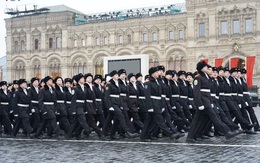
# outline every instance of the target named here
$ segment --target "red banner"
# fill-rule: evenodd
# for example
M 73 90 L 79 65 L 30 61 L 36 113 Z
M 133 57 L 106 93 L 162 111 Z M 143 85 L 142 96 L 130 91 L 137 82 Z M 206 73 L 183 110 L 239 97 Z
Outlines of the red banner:
M 205 61 L 208 65 L 208 59 L 201 59 L 200 62 Z
M 239 58 L 231 58 L 230 63 L 230 69 L 233 68 L 237 68 L 238 66 Z
M 246 63 L 247 77 L 247 84 L 250 89 L 252 86 L 252 79 L 254 67 L 255 60 L 255 56 L 250 56 L 246 58 Z
M 215 67 L 217 67 L 222 66 L 223 58 L 217 58 L 219 59 L 215 59 Z

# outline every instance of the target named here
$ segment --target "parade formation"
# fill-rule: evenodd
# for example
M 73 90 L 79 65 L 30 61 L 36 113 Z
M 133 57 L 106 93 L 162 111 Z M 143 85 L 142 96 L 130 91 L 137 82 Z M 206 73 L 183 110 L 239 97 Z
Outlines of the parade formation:
M 42 79 L 33 77 L 29 83 L 24 79 L 14 80 L 12 84 L 8 84 L 5 80 L 0 82 L 0 127 L 1 137 L 9 137 L 14 138 L 23 135 L 32 139 L 42 139 L 46 138 L 61 139 L 89 139 L 89 135 L 94 131 L 100 140 L 116 140 L 120 138 L 135 138 L 139 137 L 141 141 L 150 142 L 158 139 L 162 137 L 169 137 L 170 140 L 176 140 L 187 135 L 186 142 L 191 143 L 195 143 L 216 136 L 223 136 L 228 140 L 240 134 L 255 134 L 260 131 L 259 124 L 252 105 L 247 87 L 246 74 L 246 70 L 237 68 L 212 67 L 204 61 L 197 62 L 196 73 L 190 72 L 170 70 L 166 71 L 164 66 L 151 67 L 147 75 L 144 76 L 140 73 L 134 74 L 122 69 L 113 71 L 103 77 L 99 74 L 93 75 L 89 73 L 85 74 L 78 74 L 70 78 L 57 77 L 53 79 L 49 75 Z

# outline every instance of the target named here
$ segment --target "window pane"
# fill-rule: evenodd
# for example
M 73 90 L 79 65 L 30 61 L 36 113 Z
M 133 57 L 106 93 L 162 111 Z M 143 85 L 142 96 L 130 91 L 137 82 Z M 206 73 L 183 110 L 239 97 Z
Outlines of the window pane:
M 233 23 L 233 33 L 236 34 L 240 33 L 240 24 L 239 20 L 234 20 Z
M 18 41 L 15 41 L 15 52 L 18 52 Z
M 169 33 L 169 40 L 173 40 L 174 38 L 174 33 L 175 32 L 171 31 Z
M 107 45 L 108 43 L 108 38 L 106 37 L 104 37 L 104 45 Z
M 38 50 L 38 39 L 35 39 L 35 50 Z
M 143 36 L 143 42 L 147 42 L 148 37 L 147 39 L 147 33 L 144 33 Z
M 123 37 L 120 35 L 118 39 L 119 39 L 119 44 L 122 44 L 123 42 Z
M 21 41 L 21 51 L 24 51 L 25 49 L 25 42 L 23 41 Z
M 75 38 L 74 43 L 74 47 L 77 47 L 77 40 Z
M 179 32 L 179 39 L 183 39 L 183 31 L 181 29 Z
M 58 36 L 56 39 L 56 48 L 61 48 L 61 40 Z
M 205 23 L 200 23 L 199 26 L 199 37 L 205 37 Z
M 84 46 L 85 46 L 85 39 L 81 39 L 81 45 Z
M 99 46 L 100 44 L 99 37 L 97 37 L 96 40 L 96 45 Z
M 153 39 L 153 41 L 157 41 L 157 33 L 153 33 L 152 35 Z
M 49 47 L 50 49 L 53 48 L 53 38 L 49 38 Z
M 221 34 L 228 34 L 228 26 L 227 21 L 222 21 L 221 24 Z
M 127 39 L 129 44 L 131 43 L 131 35 L 127 35 Z
M 252 19 L 250 18 L 251 19 L 246 19 L 246 23 L 245 27 L 246 29 L 245 28 L 246 33 L 251 33 L 253 31 L 252 28 Z

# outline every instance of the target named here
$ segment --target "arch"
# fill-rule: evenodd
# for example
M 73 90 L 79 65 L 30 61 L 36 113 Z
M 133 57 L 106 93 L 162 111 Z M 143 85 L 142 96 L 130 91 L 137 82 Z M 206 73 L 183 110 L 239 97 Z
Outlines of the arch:
M 161 51 L 157 48 L 153 46 L 147 46 L 141 49 L 140 50 L 140 54 L 146 54 L 151 52 L 154 53 L 159 56 L 160 52 Z
M 150 32 L 158 32 L 159 30 L 159 28 L 158 27 L 153 25 L 150 29 Z
M 101 50 L 97 50 L 92 52 L 93 56 L 92 54 L 92 59 L 94 62 L 94 59 L 98 57 L 100 55 L 110 56 L 111 54 L 110 55 L 109 51 Z
M 32 62 L 31 61 L 31 66 L 33 71 L 31 72 L 33 72 L 33 76 L 39 78 L 41 78 L 41 63 L 39 58 L 34 58 Z
M 125 31 L 126 34 L 133 34 L 135 32 L 130 28 L 128 27 Z
M 129 48 L 121 48 L 116 51 L 116 56 L 120 56 L 129 55 L 134 55 L 135 54 L 133 50 Z
M 169 65 L 167 65 L 169 69 L 173 69 L 177 71 L 182 70 L 186 70 L 187 68 L 186 61 L 184 60 L 187 60 L 187 56 L 186 49 L 178 47 L 172 46 L 172 47 L 167 49 L 166 55 L 167 63 Z
M 26 73 L 25 69 L 26 65 L 25 62 L 26 64 L 25 60 L 24 60 L 21 58 L 18 59 L 13 62 L 14 63 L 13 67 L 14 69 L 14 73 L 15 79 L 18 79 L 25 78 L 26 76 L 25 72 Z
M 236 51 L 233 52 L 228 54 L 223 57 L 223 64 L 221 65 L 225 65 L 229 62 L 230 58 L 238 58 L 244 60 L 246 60 L 246 56 L 245 53 L 241 52 L 234 52 Z
M 86 62 L 87 60 L 87 56 L 86 58 L 87 54 L 86 53 L 81 51 L 79 51 L 72 53 L 70 56 L 70 63 L 73 63 L 78 57 L 82 57 Z
M 124 35 L 124 31 L 122 29 L 118 29 L 116 32 L 116 35 Z
M 49 53 L 51 54 L 47 54 L 46 59 L 47 57 L 47 63 L 50 63 L 51 60 L 57 58 L 61 63 L 61 55 L 57 53 Z

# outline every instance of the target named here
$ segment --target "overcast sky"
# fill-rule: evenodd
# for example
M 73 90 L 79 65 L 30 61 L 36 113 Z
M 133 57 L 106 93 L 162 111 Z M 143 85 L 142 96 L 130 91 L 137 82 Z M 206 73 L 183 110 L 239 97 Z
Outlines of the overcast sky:
M 24 9 L 25 4 L 27 4 L 27 9 L 28 9 L 34 4 L 39 6 L 40 7 L 56 5 L 60 5 L 63 4 L 86 14 L 103 12 L 117 10 L 121 10 L 134 8 L 138 8 L 154 6 L 165 5 L 185 2 L 185 0 L 22 0 L 18 1 L 18 0 L 14 1 L 8 0 L 9 1 L 4 0 L 0 0 L 0 53 L 0 57 L 3 57 L 5 55 L 6 51 L 5 37 L 6 35 L 4 18 L 9 18 L 9 15 L 5 15 L 4 12 L 6 8 L 14 8 L 18 7 L 19 8 Z

